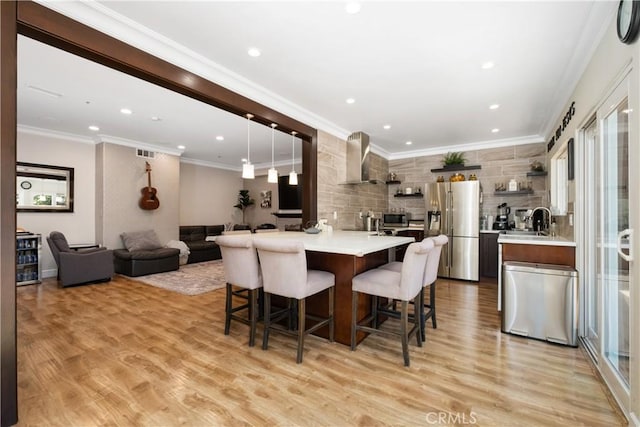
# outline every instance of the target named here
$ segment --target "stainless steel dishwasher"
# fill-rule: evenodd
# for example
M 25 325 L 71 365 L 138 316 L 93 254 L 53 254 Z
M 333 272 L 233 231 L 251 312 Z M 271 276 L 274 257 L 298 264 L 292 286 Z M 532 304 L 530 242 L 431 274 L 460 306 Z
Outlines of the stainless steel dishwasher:
M 502 331 L 504 332 L 571 346 L 577 346 L 578 308 L 577 294 L 578 278 L 577 271 L 570 267 L 566 266 L 517 262 L 503 262 L 503 294 Z

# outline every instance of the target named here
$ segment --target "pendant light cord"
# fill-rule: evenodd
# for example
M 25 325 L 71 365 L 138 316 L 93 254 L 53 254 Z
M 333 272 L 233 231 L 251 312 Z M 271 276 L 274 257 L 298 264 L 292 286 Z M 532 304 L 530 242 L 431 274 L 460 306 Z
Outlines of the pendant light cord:
M 254 116 L 251 114 L 247 114 L 246 116 L 248 120 L 247 125 L 247 143 L 248 147 L 247 152 L 247 163 L 250 164 L 250 122 L 251 120 Z

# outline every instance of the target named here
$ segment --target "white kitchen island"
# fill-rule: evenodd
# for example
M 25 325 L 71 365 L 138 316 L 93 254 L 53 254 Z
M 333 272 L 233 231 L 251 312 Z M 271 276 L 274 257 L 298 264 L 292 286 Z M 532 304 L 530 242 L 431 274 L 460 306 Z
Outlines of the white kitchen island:
M 375 268 L 393 259 L 395 255 L 395 248 L 414 242 L 414 237 L 390 236 L 378 236 L 366 231 L 334 231 L 330 233 L 325 231 L 318 234 L 309 234 L 302 232 L 288 232 L 279 232 L 257 233 L 251 236 L 255 239 L 281 239 L 301 241 L 304 245 L 307 255 L 308 268 L 332 272 L 335 276 L 336 285 L 334 314 L 335 328 L 335 341 L 350 346 L 352 284 L 351 281 L 354 276 L 370 269 Z M 322 317 L 327 317 L 327 293 L 323 293 L 307 298 L 306 309 L 308 313 Z M 371 302 L 371 296 L 360 293 L 357 315 L 359 321 L 370 314 Z M 318 330 L 316 334 L 325 337 L 329 336 L 327 327 Z M 357 337 L 358 342 L 365 338 L 366 333 L 359 331 Z

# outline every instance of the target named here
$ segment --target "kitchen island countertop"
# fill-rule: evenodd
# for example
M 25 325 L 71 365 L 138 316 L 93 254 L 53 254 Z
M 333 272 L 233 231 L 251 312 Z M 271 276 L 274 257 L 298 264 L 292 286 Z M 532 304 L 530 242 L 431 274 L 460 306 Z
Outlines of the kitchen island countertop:
M 305 250 L 319 252 L 352 255 L 359 257 L 372 253 L 411 243 L 415 241 L 414 237 L 392 236 L 378 236 L 366 231 L 323 231 L 317 234 L 310 234 L 303 232 L 295 232 L 288 231 L 284 232 L 260 233 L 252 235 L 255 238 L 280 239 L 288 239 L 300 241 L 304 244 Z

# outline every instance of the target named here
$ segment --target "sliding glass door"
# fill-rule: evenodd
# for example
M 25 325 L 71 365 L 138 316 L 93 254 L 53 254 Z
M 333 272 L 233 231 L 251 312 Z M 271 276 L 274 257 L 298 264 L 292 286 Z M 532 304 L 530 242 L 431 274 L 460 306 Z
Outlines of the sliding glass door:
M 629 246 L 629 197 L 630 191 L 629 168 L 629 129 L 628 84 L 626 79 L 613 92 L 597 112 L 595 121 L 582 130 L 585 145 L 585 183 L 586 205 L 585 226 L 587 242 L 584 295 L 584 342 L 595 357 L 602 375 L 616 398 L 624 408 L 628 410 L 629 400 L 630 337 L 629 298 L 630 264 L 628 260 Z

